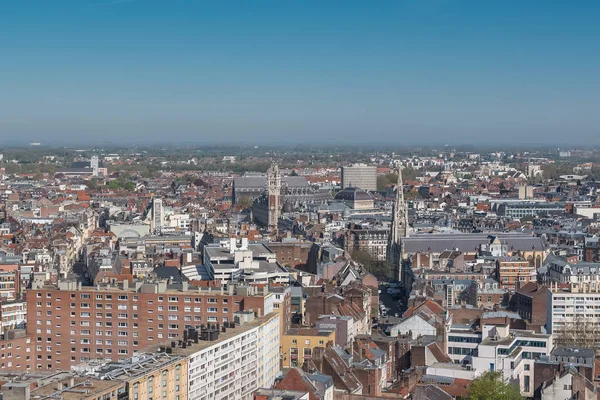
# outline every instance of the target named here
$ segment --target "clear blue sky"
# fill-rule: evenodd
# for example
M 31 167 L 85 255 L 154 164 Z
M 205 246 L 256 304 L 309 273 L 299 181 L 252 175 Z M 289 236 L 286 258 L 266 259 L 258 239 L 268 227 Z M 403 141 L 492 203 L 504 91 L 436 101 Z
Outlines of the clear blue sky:
M 423 0 L 321 1 L 79 0 L 20 0 L 0 2 L 0 143 L 13 139 L 44 142 L 119 141 L 136 142 L 171 141 L 264 143 L 273 140 L 285 143 L 424 143 L 517 142 L 600 143 L 600 1 Z

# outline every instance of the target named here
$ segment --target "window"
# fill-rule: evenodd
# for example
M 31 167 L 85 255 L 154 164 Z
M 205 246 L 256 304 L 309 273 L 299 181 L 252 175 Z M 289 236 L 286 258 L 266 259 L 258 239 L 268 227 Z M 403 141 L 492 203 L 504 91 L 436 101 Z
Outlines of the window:
M 206 310 L 211 313 L 215 313 L 217 312 L 217 308 L 215 307 L 210 307 Z

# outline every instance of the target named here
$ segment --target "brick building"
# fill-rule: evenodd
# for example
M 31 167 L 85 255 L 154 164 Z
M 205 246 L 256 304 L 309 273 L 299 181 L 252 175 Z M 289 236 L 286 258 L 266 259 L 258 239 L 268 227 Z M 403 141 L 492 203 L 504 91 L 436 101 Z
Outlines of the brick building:
M 529 329 L 533 329 L 538 330 L 545 325 L 547 320 L 547 287 L 533 282 L 531 282 L 518 289 L 511 298 L 510 303 L 510 308 L 521 316 L 529 324 Z
M 507 257 L 497 260 L 497 279 L 503 289 L 511 290 L 515 290 L 523 286 L 529 282 L 535 282 L 537 276 L 536 271 L 536 267 L 526 260 L 513 257 Z
M 315 246 L 312 242 L 302 241 L 292 241 L 288 242 L 272 242 L 268 243 L 268 248 L 273 251 L 276 255 L 277 260 L 281 265 L 306 271 L 308 267 L 310 257 L 312 254 L 311 249 Z
M 35 370 L 69 369 L 72 365 L 98 358 L 115 360 L 131 357 L 136 350 L 179 336 L 183 328 L 210 323 L 233 322 L 235 311 L 252 311 L 259 316 L 273 312 L 273 294 L 268 292 L 268 288 L 240 287 L 229 286 L 228 290 L 190 289 L 187 284 L 169 285 L 165 282 L 151 283 L 138 282 L 131 288 L 126 281 L 118 285 L 99 285 L 95 287 L 84 287 L 75 282 L 61 282 L 57 285 L 50 285 L 30 290 L 27 297 L 28 311 L 27 330 L 36 349 Z

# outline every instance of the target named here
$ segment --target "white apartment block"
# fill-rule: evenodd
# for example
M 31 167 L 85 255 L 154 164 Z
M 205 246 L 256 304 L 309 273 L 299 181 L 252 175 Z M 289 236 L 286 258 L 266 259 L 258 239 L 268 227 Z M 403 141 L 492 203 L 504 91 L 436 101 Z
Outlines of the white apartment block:
M 534 331 L 516 330 L 510 330 L 509 325 L 493 324 L 484 324 L 482 330 L 482 341 L 478 347 L 478 355 L 472 358 L 476 376 L 480 375 L 487 371 L 496 371 L 501 372 L 504 379 L 518 384 L 522 395 L 528 397 L 533 396 L 534 386 L 533 382 L 534 364 L 542 356 L 549 355 L 553 347 L 552 335 L 534 333 Z
M 279 314 L 273 313 L 256 319 L 246 314 L 242 325 L 220 334 L 219 339 L 214 341 L 202 341 L 198 344 L 193 344 L 186 349 L 177 348 L 178 351 L 186 351 L 189 357 L 188 394 L 188 399 L 209 400 L 223 400 L 227 399 L 236 400 L 252 399 L 254 391 L 262 387 L 271 387 L 279 374 L 280 320 Z
M 582 283 L 572 283 L 567 287 L 562 287 L 557 284 L 552 284 L 549 289 L 548 293 L 547 308 L 547 323 L 546 328 L 547 332 L 559 336 L 566 331 L 578 330 L 584 332 L 597 332 L 600 328 L 600 282 L 584 282 Z

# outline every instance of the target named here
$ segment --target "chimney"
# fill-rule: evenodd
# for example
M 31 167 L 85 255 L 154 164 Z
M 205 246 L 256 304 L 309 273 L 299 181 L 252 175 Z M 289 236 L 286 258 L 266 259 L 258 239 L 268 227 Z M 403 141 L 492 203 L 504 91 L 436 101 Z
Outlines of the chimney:
M 70 377 L 69 382 L 69 386 L 72 387 L 76 384 L 75 383 L 74 377 Z
M 187 281 L 182 281 L 182 290 L 183 292 L 187 292 L 188 290 L 189 285 Z
M 124 279 L 122 283 L 122 286 L 123 290 L 127 291 L 129 288 L 129 283 L 128 279 Z

